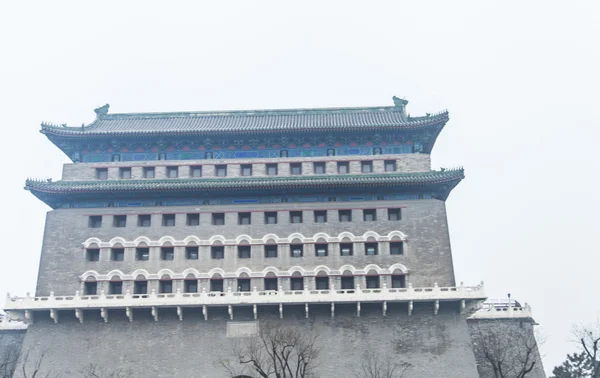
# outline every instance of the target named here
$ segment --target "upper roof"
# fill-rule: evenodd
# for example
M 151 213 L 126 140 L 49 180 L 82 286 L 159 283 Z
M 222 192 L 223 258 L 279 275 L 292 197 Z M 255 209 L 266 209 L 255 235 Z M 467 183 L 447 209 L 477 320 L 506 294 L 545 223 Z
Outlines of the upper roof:
M 324 132 L 339 131 L 402 130 L 411 131 L 426 128 L 443 126 L 448 119 L 448 111 L 422 117 L 414 118 L 407 115 L 405 107 L 408 101 L 394 98 L 395 106 L 377 107 L 288 109 L 236 111 L 179 112 L 167 113 L 132 113 L 108 114 L 109 104 L 95 110 L 97 115 L 96 120 L 87 126 L 75 127 L 42 123 L 41 132 L 49 136 L 68 138 L 89 138 L 142 136 L 251 134 L 284 132 L 291 133 Z

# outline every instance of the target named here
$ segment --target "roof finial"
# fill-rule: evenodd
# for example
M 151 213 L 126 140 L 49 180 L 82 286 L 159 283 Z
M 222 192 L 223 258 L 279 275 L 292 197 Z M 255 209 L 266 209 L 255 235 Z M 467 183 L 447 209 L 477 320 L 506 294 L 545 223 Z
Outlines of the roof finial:
M 407 100 L 403 98 L 402 99 L 397 97 L 398 96 L 393 96 L 394 106 L 400 107 L 404 107 L 408 104 L 408 100 Z
M 95 109 L 94 110 L 98 117 L 109 114 L 108 113 L 108 111 L 110 106 L 109 104 L 105 104 L 104 106 L 99 107 Z

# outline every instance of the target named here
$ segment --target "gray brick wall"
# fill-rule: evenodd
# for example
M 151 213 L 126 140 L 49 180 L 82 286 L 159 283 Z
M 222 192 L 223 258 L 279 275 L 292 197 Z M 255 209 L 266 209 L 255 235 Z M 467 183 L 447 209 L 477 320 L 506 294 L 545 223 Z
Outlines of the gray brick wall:
M 8 373 L 14 369 L 20 354 L 25 336 L 25 330 L 4 330 L 0 329 L 0 377 L 8 376 Z

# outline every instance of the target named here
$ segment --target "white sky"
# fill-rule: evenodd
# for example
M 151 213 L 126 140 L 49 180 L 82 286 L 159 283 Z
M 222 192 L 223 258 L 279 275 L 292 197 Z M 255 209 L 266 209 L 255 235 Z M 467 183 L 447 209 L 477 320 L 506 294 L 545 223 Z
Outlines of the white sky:
M 392 95 L 408 98 L 413 116 L 449 108 L 451 120 L 438 139 L 433 155 L 434 168 L 464 165 L 467 177 L 454 191 L 447 202 L 457 280 L 470 285 L 485 280 L 489 297 L 504 297 L 509 292 L 520 301 L 529 302 L 546 338 L 544 366 L 548 372 L 575 348 L 569 333 L 572 324 L 593 321 L 600 315 L 600 258 L 596 240 L 600 205 L 597 194 L 600 126 L 598 111 L 600 80 L 600 1 L 450 1 L 399 2 L 303 1 L 301 6 L 282 1 L 206 2 L 101 1 L 97 3 L 77 1 L 3 2 L 0 8 L 0 115 L 5 163 L 1 189 L 4 201 L 0 218 L 3 248 L 0 254 L 0 293 L 34 291 L 46 206 L 22 189 L 26 176 L 58 178 L 67 158 L 38 132 L 41 120 L 77 125 L 94 120 L 93 108 L 110 102 L 112 112 L 126 112 L 346 106 L 392 105 Z

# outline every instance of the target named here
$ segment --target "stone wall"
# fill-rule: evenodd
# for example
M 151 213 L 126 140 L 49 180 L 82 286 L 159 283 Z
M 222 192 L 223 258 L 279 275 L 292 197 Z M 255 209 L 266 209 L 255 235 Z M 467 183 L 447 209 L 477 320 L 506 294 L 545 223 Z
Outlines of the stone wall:
M 0 329 L 0 377 L 10 377 L 9 373 L 14 369 L 20 354 L 26 330 L 4 330 Z

